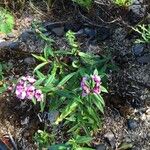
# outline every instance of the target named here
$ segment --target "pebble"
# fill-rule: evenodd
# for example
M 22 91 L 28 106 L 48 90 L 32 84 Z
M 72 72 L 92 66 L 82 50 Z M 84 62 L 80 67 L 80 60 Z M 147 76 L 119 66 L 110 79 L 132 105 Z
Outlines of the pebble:
M 18 50 L 19 48 L 20 43 L 18 42 L 11 42 L 8 47 L 13 50 Z
M 134 0 L 132 5 L 130 7 L 129 5 L 129 10 L 130 10 L 137 15 L 141 17 L 144 17 L 146 9 L 146 7 L 147 6 L 143 5 L 143 1 L 135 0 Z
M 132 119 L 128 119 L 127 121 L 127 125 L 130 130 L 133 130 L 137 128 L 138 126 L 138 122 L 137 121 Z
M 56 111 L 51 111 L 47 113 L 47 118 L 50 122 L 52 125 L 54 123 L 59 115 L 59 113 L 56 109 Z
M 143 51 L 144 51 L 144 45 L 142 44 L 137 44 L 133 45 L 132 49 L 132 53 L 136 56 L 141 56 Z
M 27 42 L 29 40 L 36 41 L 36 37 L 35 33 L 31 30 L 26 30 L 28 31 L 24 31 L 20 36 L 19 39 L 23 42 Z
M 51 31 L 57 35 L 55 36 L 59 36 L 59 37 L 63 36 L 65 32 L 64 31 L 64 27 L 56 27 L 58 28 L 53 28 Z
M 95 30 L 91 28 L 85 28 L 81 29 L 77 32 L 76 33 L 77 36 L 81 36 L 79 35 L 83 36 L 81 35 L 89 37 L 94 37 L 96 34 L 96 30 Z
M 32 65 L 36 63 L 35 59 L 32 57 L 28 57 L 24 59 L 24 63 L 27 65 Z
M 146 54 L 142 56 L 138 58 L 137 57 L 137 61 L 141 64 L 146 64 L 150 63 L 150 54 Z
M 8 35 L 7 33 L 7 37 L 10 38 L 15 38 L 16 37 L 13 33 L 9 33 Z
M 112 148 L 116 148 L 115 147 L 116 140 L 114 134 L 111 132 L 107 132 L 104 136 L 104 137 L 109 144 L 110 144 Z
M 147 134 L 148 138 L 150 138 L 150 132 Z
M 96 146 L 96 150 L 106 150 L 106 148 L 105 144 L 100 144 Z

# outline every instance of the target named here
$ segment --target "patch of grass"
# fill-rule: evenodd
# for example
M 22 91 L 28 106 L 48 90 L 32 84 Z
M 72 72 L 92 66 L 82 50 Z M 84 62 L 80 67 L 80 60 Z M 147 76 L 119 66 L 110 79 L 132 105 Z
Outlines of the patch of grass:
M 92 6 L 93 0 L 71 0 L 74 2 L 80 5 L 81 6 L 82 6 L 88 9 Z
M 113 2 L 117 5 L 122 7 L 126 7 L 130 6 L 133 2 L 133 0 L 113 0 Z
M 136 40 L 136 43 L 150 43 L 150 24 L 148 25 L 146 25 L 142 24 L 144 25 L 139 25 L 135 28 L 132 29 L 141 35 L 141 38 Z
M 6 10 L 7 9 L 0 8 L 0 15 L 1 13 L 0 18 L 0 32 L 4 33 L 8 34 L 7 33 L 11 32 L 14 26 L 14 19 L 13 15 L 9 14 L 11 13 Z

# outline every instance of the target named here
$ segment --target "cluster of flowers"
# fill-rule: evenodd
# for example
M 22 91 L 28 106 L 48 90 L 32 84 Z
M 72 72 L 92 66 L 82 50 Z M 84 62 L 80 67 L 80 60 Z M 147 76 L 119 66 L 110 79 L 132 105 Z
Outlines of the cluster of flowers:
M 85 97 L 87 95 L 91 93 L 100 94 L 101 92 L 101 80 L 100 76 L 96 75 L 92 75 L 90 78 L 86 77 L 83 77 L 81 83 L 82 92 L 82 96 Z M 91 86 L 87 84 L 88 81 L 92 80 L 94 83 L 94 87 Z
M 34 99 L 38 101 L 42 101 L 44 96 L 43 95 L 42 91 L 38 89 L 35 88 L 34 84 L 36 80 L 33 77 L 29 76 L 24 76 L 20 78 L 15 86 L 11 87 L 9 87 L 9 90 L 14 90 L 15 94 L 18 98 L 24 100 L 22 99 L 26 99 L 33 100 Z

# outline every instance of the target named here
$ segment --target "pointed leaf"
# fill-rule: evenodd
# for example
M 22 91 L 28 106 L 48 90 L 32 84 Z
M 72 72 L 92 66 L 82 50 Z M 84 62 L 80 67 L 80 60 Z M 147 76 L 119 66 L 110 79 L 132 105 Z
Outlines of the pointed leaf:
M 78 103 L 76 99 L 73 101 L 71 101 L 63 111 L 59 118 L 57 119 L 55 123 L 58 124 L 60 123 L 58 122 L 60 122 L 64 119 L 74 111 L 78 105 Z
M 105 93 L 108 93 L 107 89 L 105 87 L 101 86 L 101 91 Z
M 38 70 L 47 64 L 48 64 L 48 62 L 44 62 L 35 67 L 34 72 L 37 70 Z
M 58 85 L 58 86 L 62 86 L 69 80 L 76 74 L 76 72 L 72 72 L 74 73 L 71 73 L 66 76 L 62 79 Z

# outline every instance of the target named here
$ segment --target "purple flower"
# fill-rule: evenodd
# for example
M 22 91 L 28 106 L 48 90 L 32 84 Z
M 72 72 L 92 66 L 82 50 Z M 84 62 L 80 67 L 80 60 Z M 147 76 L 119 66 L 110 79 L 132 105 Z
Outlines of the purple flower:
M 31 85 L 32 86 L 28 86 L 26 90 L 26 96 L 28 99 L 32 99 L 34 97 L 35 91 L 35 87 Z
M 26 95 L 26 88 L 23 86 L 19 84 L 19 85 L 16 86 L 16 91 L 15 92 L 16 96 L 20 99 L 25 99 Z
M 31 84 L 35 83 L 36 80 L 32 77 L 30 76 L 25 77 L 27 78 L 27 79 Z
M 100 76 L 96 75 L 93 75 L 92 78 L 95 82 L 100 83 L 101 81 L 101 80 Z
M 93 93 L 98 94 L 100 94 L 101 91 L 100 86 L 95 86 L 93 89 Z
M 41 90 L 36 90 L 35 93 L 35 95 L 34 95 L 37 100 L 38 101 L 42 101 L 44 96 L 43 95 Z
M 90 89 L 86 84 L 87 77 L 83 77 L 81 82 L 82 94 L 83 98 L 84 97 L 90 93 Z

